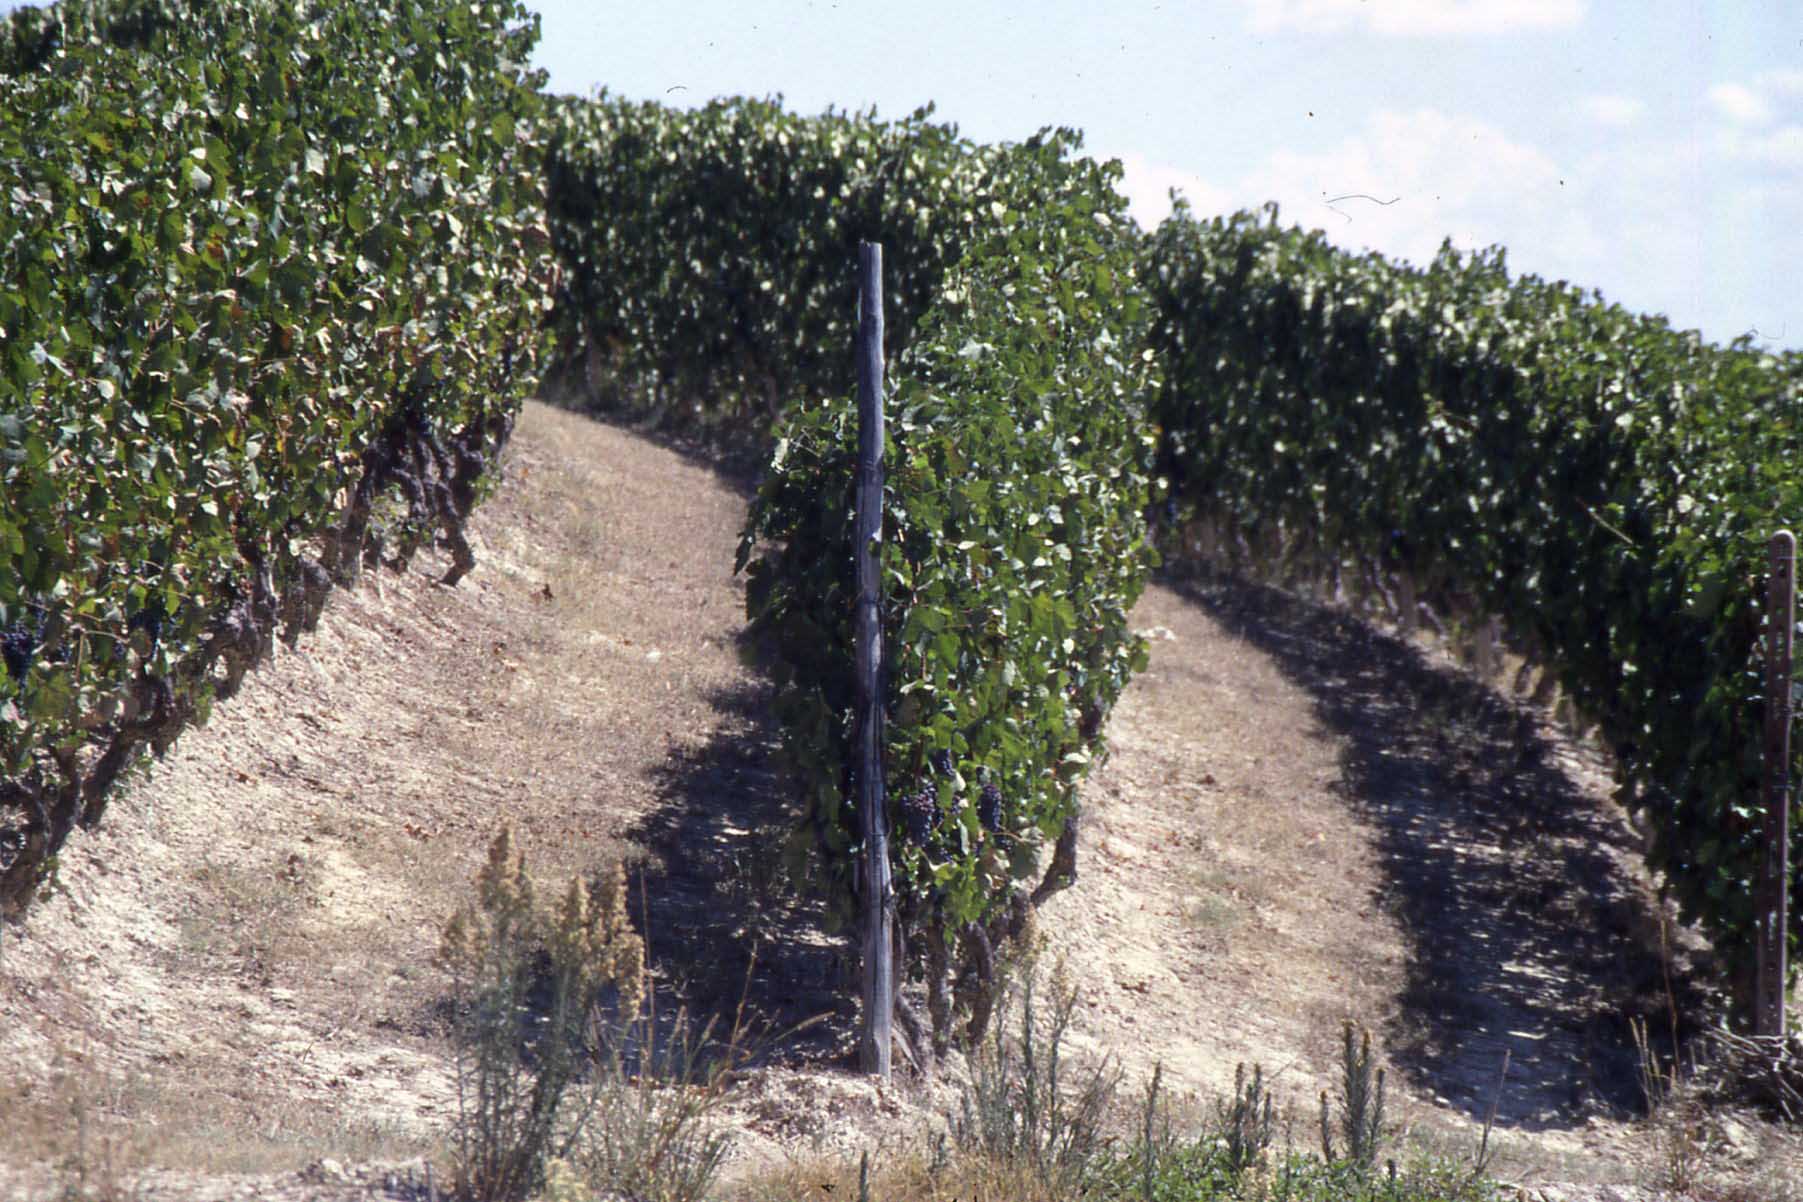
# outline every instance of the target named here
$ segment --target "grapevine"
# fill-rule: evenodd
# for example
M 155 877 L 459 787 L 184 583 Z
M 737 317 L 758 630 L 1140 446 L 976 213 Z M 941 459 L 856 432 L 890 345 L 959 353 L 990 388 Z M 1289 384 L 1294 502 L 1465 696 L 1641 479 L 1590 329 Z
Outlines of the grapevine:
M 0 852 L 0 911 L 22 908 L 75 825 L 99 822 L 121 774 L 232 694 L 278 635 L 292 639 L 316 622 L 326 590 L 376 561 L 398 562 L 434 536 L 454 552 L 450 582 L 472 563 L 461 525 L 536 373 L 540 322 L 548 304 L 536 129 L 541 79 L 521 69 L 537 25 L 514 0 L 379 0 L 373 7 L 328 0 L 67 0 L 49 10 L 21 9 L 0 22 L 0 258 L 0 624 L 7 634 L 0 688 L 0 825 L 14 833 Z M 379 498 L 395 496 L 407 517 L 390 529 L 373 519 Z
M 892 841 L 893 869 L 913 971 L 926 978 L 935 1044 L 944 1046 L 957 1010 L 974 1036 L 987 1021 L 1004 948 L 1027 931 L 1033 906 L 1074 879 L 1080 781 L 1105 750 L 1102 719 L 1147 652 L 1126 621 L 1153 559 L 1142 516 L 1156 491 L 1141 403 L 1155 379 L 1132 269 L 1136 245 L 1109 167 L 1070 157 L 1076 140 L 1060 133 L 1007 151 L 1015 178 L 1033 181 L 1039 201 L 975 244 L 944 278 L 937 298 L 899 362 L 890 408 L 883 547 L 886 740 L 883 769 L 904 837 Z M 770 471 L 753 504 L 740 552 L 752 632 L 764 644 L 779 690 L 777 708 L 807 810 L 792 847 L 823 890 L 834 922 L 849 923 L 860 902 L 851 878 L 860 843 L 849 788 L 849 519 L 856 414 L 849 400 L 830 397 L 801 405 L 780 424 Z
M 1746 338 L 1721 347 L 1567 285 L 1510 274 L 1500 249 L 1465 256 L 1447 247 L 1424 269 L 1334 249 L 1320 233 L 1280 227 L 1274 209 L 1201 222 L 1182 211 L 1158 231 L 1141 271 L 1157 310 L 1152 337 L 1168 367 L 1153 413 L 1164 432 L 1161 461 L 1181 500 L 1244 546 L 1308 545 L 1471 603 L 1503 619 L 1614 753 L 1623 801 L 1648 815 L 1652 861 L 1688 917 L 1705 923 L 1728 963 L 1750 962 L 1758 826 L 1747 804 L 1759 791 L 1764 540 L 1803 511 L 1803 429 L 1795 418 L 1803 392 L 1803 355 L 1762 353 Z M 1794 896 L 1803 880 L 1803 816 L 1793 819 Z M 1803 906 L 1792 911 L 1791 946 L 1803 945 Z
M 972 143 L 953 126 L 933 122 L 931 106 L 889 122 L 870 112 L 789 113 L 777 99 L 731 98 L 689 112 L 603 95 L 557 102 L 547 168 L 551 233 L 563 274 L 553 319 L 559 345 L 551 380 L 559 393 L 590 405 L 641 413 L 726 436 L 751 434 L 767 454 L 767 433 L 787 407 L 848 393 L 853 385 L 849 347 L 857 320 L 854 264 L 860 240 L 880 241 L 885 247 L 885 326 L 890 359 L 911 345 L 946 276 L 966 250 L 1038 202 L 1039 171 L 1018 150 Z

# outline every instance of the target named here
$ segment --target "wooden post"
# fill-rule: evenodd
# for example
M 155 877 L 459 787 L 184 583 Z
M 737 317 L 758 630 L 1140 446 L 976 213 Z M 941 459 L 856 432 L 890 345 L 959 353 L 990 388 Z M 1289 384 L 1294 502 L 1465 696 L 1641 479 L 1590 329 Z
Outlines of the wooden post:
M 1397 597 L 1400 610 L 1400 619 L 1401 631 L 1405 637 L 1414 635 L 1419 625 L 1419 600 L 1415 580 L 1410 570 L 1404 568 L 1397 573 Z
M 1763 799 L 1764 807 L 1763 852 L 1756 896 L 1757 945 L 1754 1020 L 1754 1035 L 1782 1037 L 1785 1033 L 1785 1008 L 1789 865 L 1789 775 L 1793 641 L 1795 626 L 1795 575 L 1796 539 L 1790 531 L 1780 531 L 1769 541 L 1770 577 L 1767 614 L 1766 693 Z
M 891 1074 L 894 973 L 893 946 L 894 918 L 882 765 L 880 582 L 883 482 L 883 327 L 880 243 L 860 243 L 861 288 L 858 345 L 859 449 L 856 483 L 855 553 L 858 591 L 856 605 L 857 740 L 856 751 L 857 804 L 864 839 L 862 973 L 863 1026 L 859 1040 L 862 1067 L 887 1082 Z

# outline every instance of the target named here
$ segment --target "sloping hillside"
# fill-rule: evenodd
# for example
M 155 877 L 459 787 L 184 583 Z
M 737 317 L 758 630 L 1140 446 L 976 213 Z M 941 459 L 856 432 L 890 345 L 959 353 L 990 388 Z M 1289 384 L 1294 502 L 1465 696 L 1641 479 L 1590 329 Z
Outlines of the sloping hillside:
M 784 812 L 764 682 L 739 656 L 743 592 L 731 572 L 745 494 L 709 466 L 632 433 L 534 404 L 522 418 L 499 494 L 475 518 L 479 568 L 455 589 L 435 587 L 431 563 L 334 599 L 318 632 L 279 656 L 112 809 L 105 829 L 74 840 L 53 898 L 0 945 L 0 1062 L 14 1067 L 0 1105 L 0 1196 L 54 1188 L 79 1172 L 137 1186 L 146 1197 L 401 1197 L 420 1157 L 439 1157 L 452 1103 L 443 978 L 430 956 L 499 823 L 514 824 L 538 871 L 557 878 L 626 855 L 664 994 L 703 1008 L 746 1000 L 780 1030 L 822 1012 L 828 1020 L 774 1049 L 734 1097 L 738 1173 L 798 1149 L 846 1148 L 927 1123 L 946 1098 L 947 1081 L 876 1090 L 847 1068 L 854 1016 L 842 950 L 771 883 L 768 865 Z M 1113 716 L 1113 756 L 1088 787 L 1090 825 L 1077 886 L 1049 903 L 1042 928 L 1084 994 L 1077 1045 L 1206 1097 L 1231 1083 L 1236 1062 L 1262 1061 L 1308 1142 L 1314 1095 L 1329 1083 L 1343 1019 L 1369 1025 L 1387 1054 L 1412 1140 L 1466 1152 L 1494 1102 L 1503 1177 L 1524 1182 L 1636 1179 L 1654 1149 L 1629 1121 L 1639 1098 L 1627 1018 L 1664 1019 L 1658 924 L 1625 821 L 1606 803 L 1600 766 L 1533 716 L 1429 654 L 1342 615 L 1253 586 L 1200 576 L 1152 587 L 1135 617 L 1153 635 L 1153 661 Z M 1751 1156 L 1770 1134 L 1744 1127 L 1722 1157 Z

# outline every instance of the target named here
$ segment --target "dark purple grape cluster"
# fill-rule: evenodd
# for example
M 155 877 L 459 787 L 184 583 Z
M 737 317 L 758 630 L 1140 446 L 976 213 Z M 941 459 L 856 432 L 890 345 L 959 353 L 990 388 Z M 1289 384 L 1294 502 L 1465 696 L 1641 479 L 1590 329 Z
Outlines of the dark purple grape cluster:
M 940 776 L 949 777 L 953 775 L 954 771 L 953 759 L 950 751 L 942 749 L 933 753 L 930 757 L 930 763 L 934 771 Z
M 34 624 L 20 623 L 0 633 L 0 657 L 3 661 L 8 675 L 16 682 L 23 682 L 36 656 L 40 641 L 40 631 Z
M 935 791 L 928 788 L 913 794 L 905 794 L 899 799 L 897 807 L 903 828 L 911 841 L 920 846 L 925 846 L 931 838 L 938 816 L 938 810 Z
M 128 632 L 143 631 L 147 636 L 150 646 L 154 649 L 160 641 L 166 619 L 165 607 L 159 602 L 155 602 L 132 615 L 128 623 Z
M 978 805 L 978 819 L 983 828 L 992 833 L 999 833 L 1002 829 L 1002 816 L 1003 798 L 999 787 L 993 782 L 987 782 L 982 788 Z

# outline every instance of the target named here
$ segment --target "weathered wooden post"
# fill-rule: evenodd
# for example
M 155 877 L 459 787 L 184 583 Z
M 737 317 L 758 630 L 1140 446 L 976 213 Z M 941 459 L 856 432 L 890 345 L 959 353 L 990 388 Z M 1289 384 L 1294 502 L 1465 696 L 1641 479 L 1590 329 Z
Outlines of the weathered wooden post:
M 891 1072 L 894 983 L 894 900 L 891 882 L 882 764 L 880 581 L 883 485 L 883 329 L 880 243 L 860 243 L 861 290 L 858 345 L 859 451 L 856 481 L 855 555 L 858 588 L 855 633 L 857 720 L 856 766 L 857 802 L 865 848 L 862 881 L 864 919 L 862 946 L 863 1026 L 859 1042 L 862 1067 L 888 1082 Z
M 1756 896 L 1757 945 L 1754 1020 L 1754 1035 L 1781 1037 L 1785 1034 L 1785 1008 L 1789 864 L 1789 774 L 1793 647 L 1795 624 L 1795 577 L 1796 539 L 1790 531 L 1779 531 L 1769 543 L 1770 576 L 1767 615 L 1766 686 L 1763 799 L 1764 807 L 1763 852 Z

